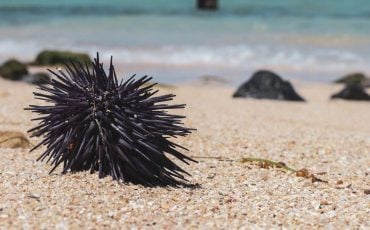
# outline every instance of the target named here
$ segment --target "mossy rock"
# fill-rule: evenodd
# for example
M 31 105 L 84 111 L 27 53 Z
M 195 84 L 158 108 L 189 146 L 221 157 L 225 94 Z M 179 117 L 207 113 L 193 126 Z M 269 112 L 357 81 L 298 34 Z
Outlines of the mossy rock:
M 28 73 L 27 66 L 24 64 L 15 59 L 11 59 L 7 61 L 1 66 L 0 67 L 0 74 L 3 78 L 11 80 L 21 80 L 23 76 L 27 75 Z
M 349 85 L 359 85 L 363 83 L 368 78 L 362 73 L 351 73 L 335 81 L 335 83 L 343 83 Z
M 91 63 L 91 59 L 89 55 L 84 53 L 80 53 L 68 51 L 48 50 L 47 50 L 40 52 L 37 56 L 35 62 L 32 64 L 39 65 L 64 65 L 65 63 L 74 62 L 79 62 L 83 64 L 87 63 L 89 66 Z

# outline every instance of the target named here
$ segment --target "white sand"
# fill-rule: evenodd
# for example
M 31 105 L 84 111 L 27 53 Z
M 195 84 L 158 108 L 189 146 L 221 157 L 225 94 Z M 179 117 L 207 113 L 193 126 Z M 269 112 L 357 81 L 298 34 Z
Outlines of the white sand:
M 198 228 L 217 228 L 230 229 L 246 227 L 328 228 L 370 228 L 370 196 L 363 191 L 370 188 L 370 102 L 329 101 L 329 96 L 341 88 L 337 86 L 295 84 L 299 93 L 307 99 L 308 103 L 297 103 L 262 100 L 231 99 L 233 89 L 224 87 L 184 86 L 173 88 L 163 88 L 162 92 L 173 92 L 177 94 L 176 103 L 188 103 L 187 109 L 179 113 L 187 114 L 186 125 L 199 129 L 188 137 L 177 140 L 191 150 L 187 155 L 203 157 L 219 157 L 238 160 L 243 157 L 259 157 L 284 162 L 289 166 L 299 169 L 306 168 L 313 173 L 325 173 L 316 175 L 330 183 L 313 183 L 309 180 L 277 169 L 264 169 L 253 164 L 213 159 L 197 159 L 200 163 L 187 166 L 180 164 L 193 175 L 189 180 L 200 185 L 200 188 L 147 188 L 137 185 L 119 185 L 108 177 L 99 181 L 97 174 L 79 173 L 66 175 L 48 174 L 51 167 L 43 162 L 35 161 L 43 149 L 28 154 L 28 149 L 0 148 L 0 228 L 5 229 L 33 228 L 88 229 L 114 228 L 119 229 L 132 227 L 169 229 Z M 22 109 L 35 102 L 32 98 L 33 86 L 0 80 L 0 127 L 2 131 L 19 131 L 24 132 L 36 124 L 29 121 L 33 114 Z M 35 144 L 40 139 L 30 139 Z M 343 184 L 336 185 L 341 180 Z

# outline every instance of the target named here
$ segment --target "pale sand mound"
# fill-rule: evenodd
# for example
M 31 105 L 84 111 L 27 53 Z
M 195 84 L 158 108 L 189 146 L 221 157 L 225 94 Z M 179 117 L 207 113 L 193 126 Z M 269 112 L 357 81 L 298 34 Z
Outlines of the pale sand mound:
M 4 229 L 17 228 L 53 228 L 88 229 L 140 227 L 171 229 L 176 228 L 218 228 L 298 226 L 305 227 L 370 228 L 370 196 L 363 191 L 370 188 L 369 172 L 370 158 L 370 102 L 329 101 L 329 96 L 338 90 L 341 86 L 304 86 L 297 84 L 296 88 L 309 102 L 301 103 L 259 100 L 231 99 L 233 89 L 210 87 L 183 86 L 175 88 L 165 88 L 161 91 L 177 93 L 176 103 L 188 103 L 187 109 L 180 112 L 188 116 L 186 125 L 199 129 L 193 135 L 177 141 L 192 150 L 187 154 L 194 156 L 211 156 L 235 159 L 251 156 L 285 162 L 289 166 L 299 169 L 306 168 L 314 173 L 327 172 L 317 176 L 330 183 L 313 183 L 309 180 L 275 169 L 264 169 L 249 163 L 198 158 L 199 164 L 184 166 L 193 176 L 189 181 L 200 184 L 200 188 L 146 188 L 136 185 L 120 185 L 108 178 L 99 180 L 97 174 L 81 173 L 67 175 L 47 174 L 51 167 L 35 160 L 43 149 L 28 154 L 28 149 L 0 149 L 0 224 Z M 32 115 L 22 109 L 30 103 L 34 103 L 31 92 L 35 87 L 21 83 L 0 81 L 0 130 L 12 130 L 24 132 L 36 124 L 29 121 Z M 33 145 L 39 140 L 31 139 Z M 344 183 L 336 185 L 340 179 Z

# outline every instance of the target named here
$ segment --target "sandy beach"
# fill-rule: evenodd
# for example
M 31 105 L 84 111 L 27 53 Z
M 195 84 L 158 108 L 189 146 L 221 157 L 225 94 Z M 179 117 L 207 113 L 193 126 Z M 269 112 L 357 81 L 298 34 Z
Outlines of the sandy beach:
M 189 182 L 198 186 L 186 188 L 147 188 L 139 185 L 125 184 L 121 185 L 109 178 L 99 179 L 97 175 L 86 172 L 64 175 L 57 172 L 49 175 L 50 166 L 45 163 L 36 161 L 43 148 L 29 154 L 29 148 L 0 148 L 0 229 L 113 229 L 138 228 L 168 229 L 199 228 L 205 229 L 268 228 L 336 228 L 365 229 L 370 227 L 370 197 L 367 193 L 370 188 L 370 108 L 368 102 L 331 101 L 328 97 L 342 87 L 337 85 L 304 84 L 299 82 L 295 84 L 297 90 L 309 102 L 301 103 L 231 98 L 234 88 L 226 86 L 185 85 L 172 87 L 160 87 L 161 93 L 173 92 L 177 94 L 176 103 L 187 103 L 187 108 L 179 113 L 187 115 L 186 125 L 198 130 L 192 134 L 176 141 L 191 150 L 186 154 L 193 157 L 200 163 L 187 166 L 180 163 L 191 175 Z M 37 123 L 29 121 L 34 115 L 22 109 L 37 102 L 31 96 L 36 87 L 25 83 L 0 80 L 0 131 L 19 131 L 24 133 Z M 282 162 L 295 169 L 305 168 L 319 178 L 329 183 L 315 182 L 277 168 L 264 168 L 252 163 L 243 163 L 239 160 L 246 157 L 256 157 Z M 34 138 L 29 141 L 35 145 L 40 139 Z

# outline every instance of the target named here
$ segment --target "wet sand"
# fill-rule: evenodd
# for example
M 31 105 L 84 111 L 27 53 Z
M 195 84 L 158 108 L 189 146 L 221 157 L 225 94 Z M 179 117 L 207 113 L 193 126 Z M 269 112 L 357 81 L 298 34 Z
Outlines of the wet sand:
M 243 99 L 232 99 L 233 88 L 222 86 L 187 85 L 160 88 L 162 93 L 172 92 L 178 95 L 176 103 L 187 103 L 187 109 L 178 112 L 186 115 L 185 124 L 198 130 L 187 137 L 179 139 L 179 143 L 190 149 L 187 155 L 195 157 L 200 163 L 188 166 L 181 164 L 193 176 L 188 178 L 190 182 L 200 186 L 193 188 L 149 188 L 130 184 L 120 185 L 108 177 L 99 180 L 97 174 L 81 173 L 62 175 L 57 173 L 47 174 L 51 167 L 43 162 L 35 161 L 43 149 L 28 153 L 29 148 L 0 148 L 0 229 L 48 229 L 52 228 L 63 229 L 155 228 L 166 229 L 200 228 L 209 229 L 217 228 L 226 229 L 262 227 L 313 228 L 370 228 L 370 196 L 364 193 L 370 188 L 370 102 L 329 101 L 329 96 L 342 87 L 331 85 L 312 85 L 296 83 L 296 89 L 309 102 L 301 103 Z M 32 114 L 22 109 L 33 102 L 32 93 L 35 87 L 27 84 L 0 80 L 0 131 L 19 131 L 24 133 L 36 123 L 30 121 Z M 258 157 L 280 162 L 297 169 L 305 168 L 327 183 L 315 182 L 275 168 L 265 169 L 255 164 L 239 162 L 242 157 Z M 35 144 L 41 139 L 31 138 L 31 143 Z

